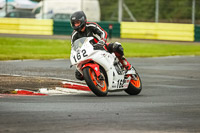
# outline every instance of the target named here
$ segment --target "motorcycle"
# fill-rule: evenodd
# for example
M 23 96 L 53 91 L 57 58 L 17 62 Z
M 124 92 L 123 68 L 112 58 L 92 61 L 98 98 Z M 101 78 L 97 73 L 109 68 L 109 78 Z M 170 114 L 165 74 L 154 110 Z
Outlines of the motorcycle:
M 124 69 L 122 65 L 117 58 L 114 53 L 110 53 L 106 50 L 105 49 L 103 45 L 98 45 L 93 42 L 94 37 L 83 37 L 79 39 L 78 39 L 72 44 L 71 51 L 70 59 L 72 66 L 76 66 L 77 70 L 82 74 L 86 83 L 93 93 L 97 96 L 106 96 L 108 92 L 121 91 L 123 90 L 130 95 L 137 95 L 141 92 L 142 88 L 142 84 L 141 79 L 135 68 L 133 67 L 129 70 Z

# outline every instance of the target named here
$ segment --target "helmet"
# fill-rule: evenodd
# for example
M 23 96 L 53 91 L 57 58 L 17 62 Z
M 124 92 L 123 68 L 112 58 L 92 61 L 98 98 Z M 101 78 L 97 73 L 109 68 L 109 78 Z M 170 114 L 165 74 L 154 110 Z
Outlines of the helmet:
M 71 20 L 70 18 L 72 28 L 77 31 L 81 31 L 84 26 L 85 28 L 87 20 L 86 17 L 85 13 L 82 11 L 78 11 L 76 12 L 71 15 Z M 80 21 L 80 25 L 79 26 L 75 26 L 75 22 L 77 21 Z

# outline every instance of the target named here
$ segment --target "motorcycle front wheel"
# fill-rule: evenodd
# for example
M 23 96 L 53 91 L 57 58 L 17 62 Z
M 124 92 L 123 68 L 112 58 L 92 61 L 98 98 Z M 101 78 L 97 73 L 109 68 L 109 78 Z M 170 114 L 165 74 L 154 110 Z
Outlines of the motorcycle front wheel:
M 93 69 L 89 67 L 85 67 L 83 70 L 83 75 L 86 83 L 93 93 L 97 96 L 106 96 L 108 92 L 108 87 L 106 81 L 105 76 L 101 70 L 100 71 L 101 75 L 103 76 L 103 80 L 99 80 L 96 75 L 94 70 Z

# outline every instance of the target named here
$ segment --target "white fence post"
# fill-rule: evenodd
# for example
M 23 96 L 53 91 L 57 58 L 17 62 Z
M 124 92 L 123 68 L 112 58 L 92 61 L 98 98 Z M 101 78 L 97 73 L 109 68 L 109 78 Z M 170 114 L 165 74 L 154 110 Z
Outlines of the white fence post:
M 118 0 L 118 22 L 120 23 L 122 20 L 123 12 L 123 8 L 122 10 L 123 6 L 122 8 L 123 4 L 123 0 Z
M 195 24 L 195 7 L 196 1 L 194 0 L 192 2 L 192 24 Z
M 155 3 L 155 22 L 158 23 L 159 19 L 159 0 L 156 0 Z

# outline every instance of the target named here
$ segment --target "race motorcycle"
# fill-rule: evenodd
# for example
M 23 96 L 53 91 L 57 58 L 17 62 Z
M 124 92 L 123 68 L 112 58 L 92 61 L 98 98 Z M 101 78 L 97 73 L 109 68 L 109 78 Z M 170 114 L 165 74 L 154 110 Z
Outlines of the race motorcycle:
M 97 96 L 106 96 L 108 92 L 119 91 L 123 90 L 130 95 L 137 95 L 141 92 L 142 88 L 142 83 L 139 75 L 134 67 L 133 67 L 129 70 L 124 69 L 122 65 L 117 58 L 114 53 L 110 53 L 106 50 L 104 45 L 98 45 L 93 42 L 94 37 L 83 37 L 79 39 L 78 39 L 72 44 L 71 51 L 70 59 L 72 66 L 76 66 L 77 70 L 82 74 L 86 83 L 93 93 Z

